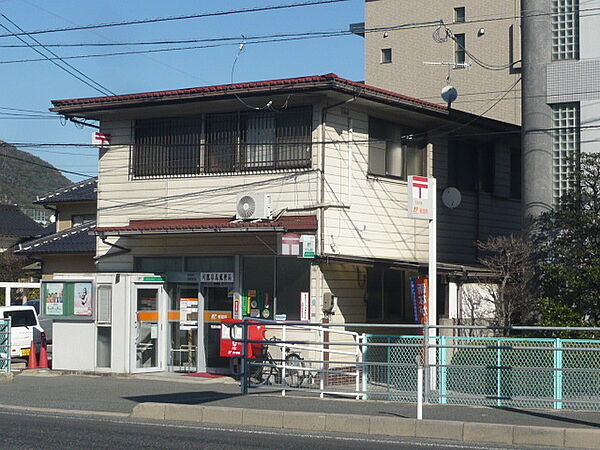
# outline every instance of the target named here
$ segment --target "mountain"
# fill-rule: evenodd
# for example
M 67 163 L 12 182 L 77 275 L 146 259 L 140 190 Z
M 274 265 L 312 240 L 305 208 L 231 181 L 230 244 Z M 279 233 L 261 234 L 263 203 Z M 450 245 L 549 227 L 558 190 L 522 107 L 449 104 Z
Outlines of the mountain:
M 40 205 L 31 205 L 37 196 L 60 188 L 73 183 L 58 171 L 38 166 L 53 166 L 47 162 L 0 140 L 0 203 L 16 204 L 22 207 L 40 209 Z

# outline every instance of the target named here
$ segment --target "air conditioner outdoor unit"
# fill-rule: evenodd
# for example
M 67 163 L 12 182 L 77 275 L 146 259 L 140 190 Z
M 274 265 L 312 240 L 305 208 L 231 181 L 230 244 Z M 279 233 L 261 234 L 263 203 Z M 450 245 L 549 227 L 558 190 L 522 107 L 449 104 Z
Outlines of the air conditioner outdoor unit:
M 271 199 L 270 195 L 259 193 L 245 193 L 237 196 L 236 205 L 236 219 L 248 220 L 272 219 Z

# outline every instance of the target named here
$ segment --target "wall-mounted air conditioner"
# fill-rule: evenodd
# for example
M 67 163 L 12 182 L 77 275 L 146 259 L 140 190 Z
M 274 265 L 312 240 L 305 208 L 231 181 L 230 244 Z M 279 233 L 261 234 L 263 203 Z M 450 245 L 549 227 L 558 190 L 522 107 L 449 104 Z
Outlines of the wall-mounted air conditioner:
M 245 193 L 237 195 L 236 206 L 236 219 L 247 220 L 252 220 L 271 219 L 272 217 L 271 199 L 270 195 L 259 193 Z

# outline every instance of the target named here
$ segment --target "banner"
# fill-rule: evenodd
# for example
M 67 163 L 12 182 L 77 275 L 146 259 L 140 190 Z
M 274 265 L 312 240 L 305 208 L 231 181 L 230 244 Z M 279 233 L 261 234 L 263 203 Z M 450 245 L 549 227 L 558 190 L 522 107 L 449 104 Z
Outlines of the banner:
M 426 277 L 411 278 L 411 296 L 413 303 L 414 319 L 416 324 L 424 324 L 429 322 L 429 295 L 428 278 Z

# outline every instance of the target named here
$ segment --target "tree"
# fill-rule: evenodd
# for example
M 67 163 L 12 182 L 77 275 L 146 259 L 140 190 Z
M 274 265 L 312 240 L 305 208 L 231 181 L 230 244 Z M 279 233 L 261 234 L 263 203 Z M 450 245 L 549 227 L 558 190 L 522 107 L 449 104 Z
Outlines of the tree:
M 532 294 L 535 277 L 533 269 L 532 250 L 530 243 L 524 237 L 515 235 L 506 236 L 491 236 L 484 242 L 476 242 L 482 254 L 478 261 L 491 272 L 492 276 L 486 284 L 490 297 L 494 304 L 496 326 L 509 327 L 516 323 L 521 323 L 526 315 L 532 311 L 534 302 Z M 503 334 L 508 335 L 509 330 L 504 330 Z
M 10 250 L 0 253 L 0 281 L 17 281 L 27 275 L 25 270 L 22 269 L 30 262 L 26 257 L 14 254 L 12 250 Z
M 541 323 L 548 325 L 562 325 L 561 318 L 570 317 L 569 324 L 573 325 L 573 317 L 579 317 L 579 326 L 589 326 L 600 322 L 600 153 L 582 154 L 578 163 L 573 165 L 574 179 L 574 188 L 561 197 L 557 208 L 540 216 L 532 223 L 532 237 L 539 274 L 539 298 L 548 299 L 540 304 Z

